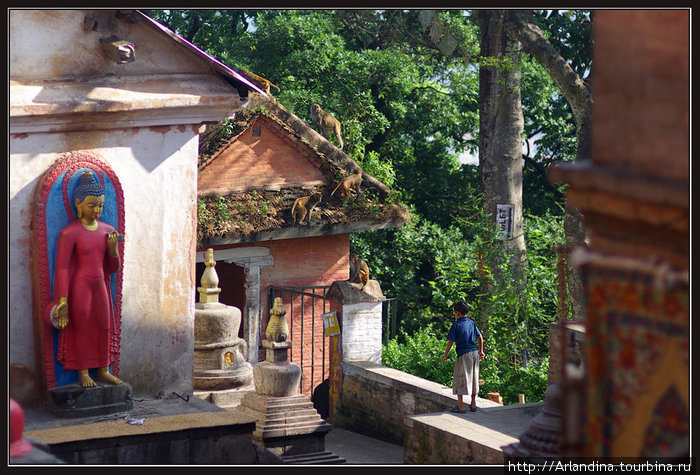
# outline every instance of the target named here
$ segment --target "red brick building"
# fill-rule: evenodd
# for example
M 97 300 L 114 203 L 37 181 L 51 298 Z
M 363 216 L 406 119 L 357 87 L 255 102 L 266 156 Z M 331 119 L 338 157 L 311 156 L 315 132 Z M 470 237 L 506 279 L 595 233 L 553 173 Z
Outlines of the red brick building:
M 247 360 L 254 364 L 265 359 L 258 346 L 264 337 L 271 301 L 270 288 L 294 288 L 298 292 L 282 291 L 293 343 L 290 359 L 303 367 L 302 390 L 308 396 L 328 375 L 328 348 L 323 335 L 323 313 L 330 310 L 330 303 L 322 299 L 326 286 L 349 278 L 349 233 L 400 226 L 410 218 L 405 208 L 385 202 L 390 189 L 364 172 L 361 191 L 344 201 L 338 195 L 330 196 L 340 179 L 361 170 L 357 164 L 299 118 L 272 100 L 254 96 L 246 112 L 205 132 L 201 140 L 198 185 L 198 282 L 203 270 L 203 251 L 210 247 L 215 250 L 216 270 L 220 280 L 220 302 L 241 308 L 242 320 L 240 334 L 248 343 Z M 308 223 L 294 224 L 291 209 L 295 199 L 318 191 L 323 199 L 316 207 Z

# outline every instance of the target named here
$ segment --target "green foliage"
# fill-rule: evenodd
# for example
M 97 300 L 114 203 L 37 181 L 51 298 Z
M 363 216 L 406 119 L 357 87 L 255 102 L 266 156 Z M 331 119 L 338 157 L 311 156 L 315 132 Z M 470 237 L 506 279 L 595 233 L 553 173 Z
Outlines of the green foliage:
M 423 331 L 440 338 L 450 325 L 450 304 L 463 298 L 475 303 L 487 340 L 487 357 L 482 363 L 485 390 L 496 390 L 512 403 L 510 390 L 524 392 L 529 400 L 537 400 L 547 363 L 546 350 L 548 324 L 556 314 L 556 244 L 563 243 L 561 227 L 564 194 L 546 181 L 546 170 L 552 162 L 574 158 L 576 143 L 574 123 L 569 106 L 541 66 L 525 53 L 521 65 L 509 65 L 480 55 L 478 27 L 470 11 L 448 10 L 437 12 L 441 21 L 461 43 L 450 57 L 440 52 L 418 21 L 419 10 L 151 10 L 147 13 L 236 70 L 246 69 L 268 79 L 282 89 L 274 95 L 282 105 L 310 124 L 309 107 L 315 101 L 341 121 L 346 152 L 369 173 L 394 189 L 392 199 L 409 205 L 414 219 L 403 228 L 351 234 L 351 250 L 364 257 L 387 296 L 397 297 L 401 331 L 396 346 L 412 338 L 434 347 Z M 460 164 L 457 157 L 465 151 L 475 153 L 479 134 L 479 64 L 497 67 L 520 67 L 523 76 L 521 89 L 526 139 L 535 140 L 536 149 L 528 150 L 523 177 L 523 199 L 528 262 L 523 283 L 508 283 L 487 293 L 478 267 L 479 253 L 500 252 L 481 216 L 481 187 L 478 166 Z M 590 13 L 584 10 L 536 12 L 536 22 L 582 78 L 590 69 Z M 228 203 L 219 201 L 208 207 L 198 204 L 198 213 L 208 219 L 227 219 Z M 269 206 L 262 200 L 250 200 L 263 215 Z M 508 272 L 508 268 L 483 270 L 487 272 Z M 363 206 L 362 202 L 349 200 L 348 206 Z
M 390 340 L 382 349 L 382 364 L 447 386 L 451 388 L 454 364 L 456 357 L 454 351 L 450 352 L 445 363 L 440 362 L 446 346 L 445 333 L 437 330 L 433 325 L 427 325 L 411 335 L 401 334 L 403 343 L 399 343 L 398 339 Z M 449 315 L 444 317 L 448 319 Z
M 514 282 L 510 279 L 491 279 L 491 288 L 486 292 L 484 277 L 479 269 L 479 252 L 482 256 L 483 271 L 487 276 L 496 271 L 508 276 L 512 263 L 503 255 L 498 269 L 489 269 L 484 263 L 490 261 L 488 253 L 501 252 L 492 242 L 494 231 L 480 224 L 472 225 L 481 231 L 470 241 L 459 238 L 460 231 L 453 227 L 450 235 L 424 224 L 422 228 L 443 239 L 440 250 L 430 249 L 428 259 L 433 262 L 431 270 L 432 278 L 427 280 L 414 275 L 414 299 L 421 294 L 427 303 L 422 307 L 423 315 L 402 313 L 403 317 L 413 321 L 401 321 L 400 328 L 407 330 L 388 345 L 390 353 L 384 364 L 444 384 L 444 374 L 421 361 L 412 365 L 403 360 L 414 360 L 418 354 L 432 355 L 436 344 L 431 338 L 437 333 L 443 335 L 442 350 L 446 342 L 444 338 L 451 323 L 451 305 L 458 300 L 468 300 L 472 309 L 472 315 L 484 336 L 486 357 L 481 363 L 481 377 L 485 382 L 481 392 L 483 397 L 490 391 L 500 392 L 506 403 L 516 403 L 519 393 L 525 394 L 528 401 L 543 400 L 547 384 L 549 327 L 557 317 L 558 307 L 556 246 L 564 242 L 562 216 L 546 215 L 542 217 L 525 216 L 525 224 L 528 264 L 523 282 Z M 403 237 L 417 242 L 402 242 L 403 246 L 412 244 L 417 247 L 423 236 L 412 233 Z M 396 356 L 406 350 L 406 357 Z M 427 348 L 421 349 L 419 344 L 425 344 Z M 429 328 L 427 335 L 420 335 Z
M 230 200 L 223 196 L 218 196 L 215 203 L 217 219 L 224 221 L 228 221 L 230 218 L 230 212 L 229 208 Z
M 391 162 L 387 160 L 382 160 L 377 152 L 373 151 L 370 151 L 366 154 L 362 154 L 356 158 L 356 159 L 365 172 L 372 176 L 390 188 L 396 185 L 396 173 Z

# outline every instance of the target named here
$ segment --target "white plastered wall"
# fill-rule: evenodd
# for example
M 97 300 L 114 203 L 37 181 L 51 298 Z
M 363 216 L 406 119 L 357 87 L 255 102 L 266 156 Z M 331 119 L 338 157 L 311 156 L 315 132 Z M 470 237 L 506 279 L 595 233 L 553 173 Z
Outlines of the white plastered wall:
M 120 376 L 132 385 L 136 394 L 149 395 L 188 394 L 192 392 L 196 213 L 196 164 L 198 136 L 194 126 L 165 127 L 66 133 L 49 133 L 12 135 L 10 145 L 10 184 L 9 307 L 10 364 L 23 364 L 40 371 L 35 357 L 30 266 L 32 237 L 30 227 L 33 194 L 40 177 L 55 161 L 61 152 L 78 151 L 95 155 L 110 165 L 120 180 L 124 194 L 126 240 L 122 257 L 123 280 Z

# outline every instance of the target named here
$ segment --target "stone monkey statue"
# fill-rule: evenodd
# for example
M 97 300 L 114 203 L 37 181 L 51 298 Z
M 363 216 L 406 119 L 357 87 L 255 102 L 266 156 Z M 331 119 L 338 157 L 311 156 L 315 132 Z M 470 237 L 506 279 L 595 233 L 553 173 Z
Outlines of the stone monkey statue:
M 331 131 L 334 131 L 338 143 L 338 147 L 341 151 L 344 145 L 341 134 L 341 126 L 339 121 L 332 115 L 324 110 L 317 104 L 313 104 L 310 108 L 310 113 L 313 125 L 319 127 L 324 138 L 329 139 Z
M 365 261 L 355 254 L 350 254 L 350 277 L 349 282 L 362 282 L 361 290 L 363 289 L 369 279 L 369 269 Z
M 358 195 L 360 191 L 360 186 L 362 182 L 362 170 L 356 173 L 348 176 L 342 179 L 330 195 L 331 198 L 339 188 L 343 199 L 347 199 L 350 193 L 350 190 L 355 187 Z
M 294 224 L 301 224 L 303 221 L 308 215 L 307 222 L 310 226 L 311 215 L 314 208 L 321 200 L 321 193 L 317 192 L 313 192 L 310 196 L 301 197 L 296 199 L 292 207 L 291 213 Z
M 270 87 L 274 87 L 280 93 L 280 88 L 267 79 L 253 73 L 245 69 L 241 69 L 240 71 L 243 75 L 252 80 L 257 86 L 268 94 L 270 94 Z

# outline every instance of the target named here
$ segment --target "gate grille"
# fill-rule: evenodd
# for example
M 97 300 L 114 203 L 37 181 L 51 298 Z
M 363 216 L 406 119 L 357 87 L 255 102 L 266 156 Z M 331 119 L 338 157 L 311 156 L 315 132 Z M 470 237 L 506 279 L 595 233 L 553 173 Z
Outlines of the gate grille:
M 288 319 L 292 344 L 289 355 L 289 360 L 299 365 L 302 371 L 301 392 L 310 397 L 315 388 L 322 383 L 328 377 L 328 337 L 324 336 L 322 315 L 330 310 L 330 303 L 327 297 L 327 292 L 330 286 L 313 286 L 295 287 L 269 286 L 269 302 L 272 303 L 276 297 L 281 297 Z

